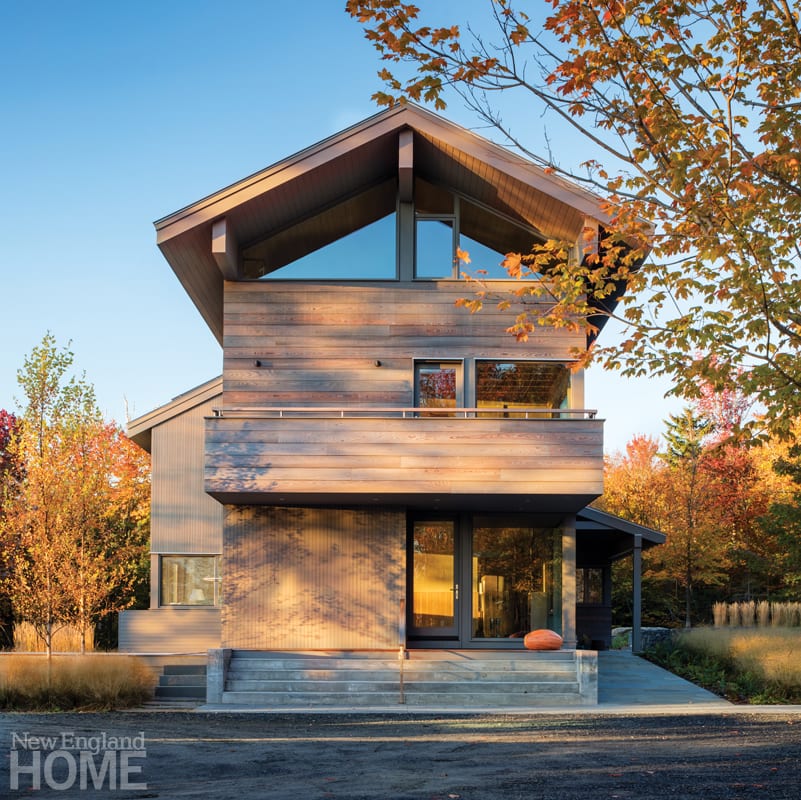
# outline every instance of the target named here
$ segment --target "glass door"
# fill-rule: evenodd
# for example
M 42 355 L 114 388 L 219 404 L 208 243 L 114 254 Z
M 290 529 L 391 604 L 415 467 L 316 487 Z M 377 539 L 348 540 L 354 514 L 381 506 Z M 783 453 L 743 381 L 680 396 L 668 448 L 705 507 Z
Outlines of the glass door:
M 506 640 L 520 638 L 530 630 L 554 627 L 554 538 L 551 530 L 493 520 L 476 519 L 473 527 L 471 553 L 471 640 L 497 639 Z
M 409 637 L 419 639 L 457 639 L 459 630 L 459 587 L 457 579 L 458 549 L 457 525 L 454 519 L 422 519 L 411 522 L 409 552 L 410 558 L 409 581 L 409 596 L 411 600 L 408 616 Z

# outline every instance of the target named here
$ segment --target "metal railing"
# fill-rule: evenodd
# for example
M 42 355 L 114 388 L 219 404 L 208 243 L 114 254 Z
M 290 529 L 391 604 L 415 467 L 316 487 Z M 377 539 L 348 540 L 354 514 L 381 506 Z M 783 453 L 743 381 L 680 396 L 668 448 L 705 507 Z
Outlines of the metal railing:
M 467 408 L 453 407 L 446 408 L 432 407 L 297 407 L 254 407 L 233 406 L 212 408 L 212 414 L 218 418 L 402 418 L 424 418 L 437 417 L 480 418 L 547 419 L 596 419 L 598 411 L 594 409 L 576 409 L 537 407 L 471 407 Z

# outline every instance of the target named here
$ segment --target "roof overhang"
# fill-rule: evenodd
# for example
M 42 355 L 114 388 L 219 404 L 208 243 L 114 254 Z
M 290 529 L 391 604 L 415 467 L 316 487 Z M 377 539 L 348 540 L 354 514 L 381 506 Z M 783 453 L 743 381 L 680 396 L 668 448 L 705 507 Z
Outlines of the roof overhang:
M 151 452 L 152 440 L 152 429 L 206 402 L 222 396 L 222 377 L 219 376 L 203 384 L 179 395 L 167 403 L 147 413 L 128 422 L 126 428 L 126 432 L 128 437 L 147 452 Z
M 587 224 L 602 226 L 610 221 L 602 201 L 595 195 L 492 142 L 419 107 L 407 104 L 393 107 L 176 212 L 155 222 L 158 246 L 217 339 L 222 342 L 223 281 L 241 279 L 241 253 L 245 249 L 341 204 L 350 203 L 349 212 L 364 215 L 366 225 L 375 203 L 353 200 L 379 191 L 390 182 L 399 186 L 402 195 L 408 195 L 411 173 L 529 226 L 543 237 L 582 243 Z
M 666 541 L 666 534 L 637 524 L 588 506 L 576 514 L 577 548 L 577 560 L 586 565 L 606 563 L 628 557 L 634 550 L 638 541 L 643 550 L 662 544 Z

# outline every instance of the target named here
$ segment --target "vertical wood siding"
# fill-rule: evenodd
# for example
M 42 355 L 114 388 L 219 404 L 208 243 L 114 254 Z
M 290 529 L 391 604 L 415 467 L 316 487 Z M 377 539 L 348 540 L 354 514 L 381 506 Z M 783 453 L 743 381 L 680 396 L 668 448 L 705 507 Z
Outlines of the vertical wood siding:
M 405 557 L 405 515 L 402 511 L 289 508 L 254 506 L 226 506 L 222 625 L 224 647 L 244 649 L 390 649 L 398 646 L 399 602 L 404 593 Z
M 153 553 L 166 554 L 221 554 L 223 513 L 222 505 L 205 493 L 203 484 L 204 466 L 204 418 L 212 413 L 212 407 L 219 404 L 218 398 L 199 405 L 155 427 L 152 434 L 153 469 L 151 523 L 151 548 Z

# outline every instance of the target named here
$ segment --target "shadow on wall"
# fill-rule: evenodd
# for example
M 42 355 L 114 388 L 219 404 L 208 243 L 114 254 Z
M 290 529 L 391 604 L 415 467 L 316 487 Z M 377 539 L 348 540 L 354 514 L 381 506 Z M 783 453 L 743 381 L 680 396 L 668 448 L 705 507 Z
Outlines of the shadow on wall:
M 399 603 L 404 591 L 405 537 L 405 515 L 402 511 L 294 508 L 251 506 L 226 506 L 224 531 L 223 646 L 242 649 L 312 649 L 397 648 Z

